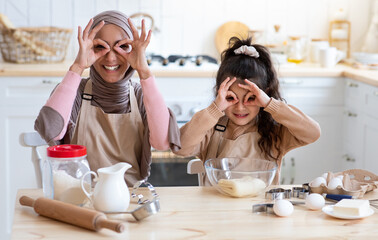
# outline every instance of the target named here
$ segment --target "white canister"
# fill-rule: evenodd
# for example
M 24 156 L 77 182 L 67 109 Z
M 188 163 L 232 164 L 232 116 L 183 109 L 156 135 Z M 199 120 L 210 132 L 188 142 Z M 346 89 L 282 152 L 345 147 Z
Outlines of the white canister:
M 329 46 L 329 42 L 325 40 L 317 39 L 312 39 L 311 43 L 310 44 L 310 56 L 311 62 L 315 63 L 319 63 L 319 50 L 323 48 L 328 48 Z
M 334 29 L 331 31 L 331 35 L 332 39 L 348 39 L 348 31 L 345 29 Z
M 81 179 L 83 175 L 90 171 L 88 162 L 86 158 L 87 154 L 86 147 L 79 145 L 66 144 L 53 146 L 47 148 L 47 160 L 44 165 L 43 182 L 43 189 L 45 197 L 51 198 L 68 203 L 79 205 L 83 204 L 86 197 L 81 188 Z M 90 188 L 91 180 L 89 176 L 85 180 L 87 188 Z
M 347 13 L 343 8 L 339 8 L 341 9 L 338 9 L 335 13 L 333 17 L 334 20 L 343 21 L 347 19 Z

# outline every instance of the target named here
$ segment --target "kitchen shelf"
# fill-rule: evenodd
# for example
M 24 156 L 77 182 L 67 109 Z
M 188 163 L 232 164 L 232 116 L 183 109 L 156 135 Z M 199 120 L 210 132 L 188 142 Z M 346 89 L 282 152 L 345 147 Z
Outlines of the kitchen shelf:
M 346 42 L 347 46 L 346 45 L 347 50 L 346 50 L 348 59 L 350 57 L 350 53 L 351 49 L 350 45 L 351 33 L 351 24 L 349 21 L 345 20 L 335 20 L 330 22 L 329 33 L 329 40 L 330 46 L 335 46 L 336 48 L 336 44 L 334 43 Z M 332 36 L 332 34 L 333 30 L 337 30 L 340 29 L 345 30 L 347 34 L 346 38 L 337 38 Z

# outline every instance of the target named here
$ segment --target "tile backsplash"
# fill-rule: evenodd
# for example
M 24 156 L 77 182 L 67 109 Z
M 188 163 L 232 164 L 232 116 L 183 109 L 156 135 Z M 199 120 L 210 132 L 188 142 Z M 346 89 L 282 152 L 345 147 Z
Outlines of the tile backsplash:
M 329 24 L 337 10 L 341 8 L 346 11 L 348 20 L 352 23 L 351 45 L 354 52 L 360 50 L 365 37 L 371 15 L 370 10 L 373 0 L 189 0 L 66 0 L 62 1 L 54 0 L 0 0 L 0 12 L 8 16 L 15 26 L 53 26 L 70 28 L 74 30 L 67 57 L 72 60 L 76 55 L 78 45 L 76 41 L 77 33 L 77 26 L 85 27 L 89 19 L 101 11 L 113 9 L 121 11 L 129 15 L 139 12 L 146 13 L 154 17 L 155 26 L 160 30 L 153 33 L 148 52 L 162 55 L 177 54 L 193 55 L 198 54 L 207 54 L 218 58 L 214 38 L 217 28 L 227 21 L 239 21 L 247 25 L 252 30 L 263 30 L 265 40 L 274 30 L 274 25 L 279 24 L 283 35 L 288 36 L 304 36 L 310 38 L 317 38 L 328 39 Z

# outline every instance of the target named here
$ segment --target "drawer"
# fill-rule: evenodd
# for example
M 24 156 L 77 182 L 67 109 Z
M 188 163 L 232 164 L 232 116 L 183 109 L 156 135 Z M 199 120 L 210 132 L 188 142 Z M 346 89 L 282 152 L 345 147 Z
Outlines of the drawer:
M 364 90 L 364 84 L 360 82 L 350 79 L 346 79 L 345 82 L 345 104 L 348 108 L 349 107 L 359 108 L 360 103 L 364 101 L 364 93 L 363 88 Z
M 344 84 L 344 78 L 310 78 L 302 77 L 300 78 L 281 78 L 280 81 L 281 91 L 282 97 L 286 100 L 288 104 L 299 106 L 308 105 L 316 105 L 339 106 L 343 105 L 344 101 Z
M 27 105 L 44 104 L 57 84 L 61 82 L 62 78 L 58 77 L 24 77 L 26 78 L 18 77 L 8 77 L 0 80 L 0 84 L 2 85 L 0 92 L 1 105 Z

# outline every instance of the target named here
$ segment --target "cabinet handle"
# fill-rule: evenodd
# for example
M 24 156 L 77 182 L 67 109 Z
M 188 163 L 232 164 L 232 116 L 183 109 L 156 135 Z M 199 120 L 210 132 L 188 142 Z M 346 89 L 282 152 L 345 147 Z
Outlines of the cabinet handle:
M 295 178 L 295 169 L 296 171 L 295 164 L 295 158 L 293 157 L 289 160 L 291 160 L 291 166 L 292 164 L 291 171 L 290 176 L 291 174 L 290 184 L 294 184 Z
M 54 80 L 49 80 L 43 79 L 42 82 L 42 84 L 52 85 L 53 83 L 55 85 L 59 83 L 57 82 L 52 81 Z
M 279 81 L 283 84 L 290 85 L 298 85 L 303 83 L 303 80 L 301 79 L 283 79 Z
M 295 181 L 294 177 L 292 177 L 290 183 L 291 185 L 294 184 L 294 179 Z
M 346 155 L 343 156 L 344 159 L 348 162 L 355 162 L 356 160 L 357 159 L 353 158 L 346 154 Z
M 292 167 L 295 167 L 295 158 L 291 158 L 291 163 Z
M 359 85 L 355 83 L 350 82 L 346 85 L 348 85 L 348 87 L 353 87 L 357 88 Z
M 350 111 L 345 111 L 344 114 L 345 114 L 349 117 L 356 117 L 359 116 L 355 113 L 349 112 Z

